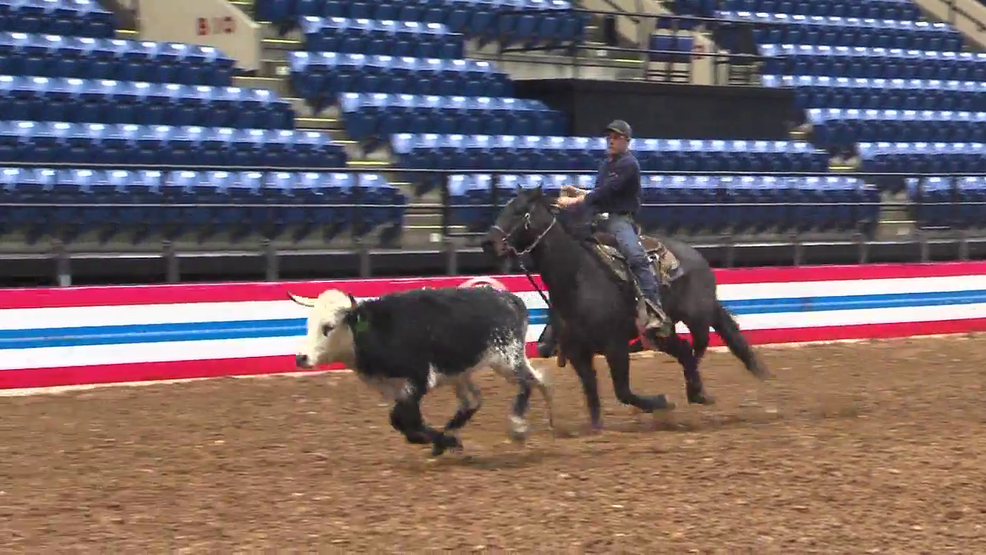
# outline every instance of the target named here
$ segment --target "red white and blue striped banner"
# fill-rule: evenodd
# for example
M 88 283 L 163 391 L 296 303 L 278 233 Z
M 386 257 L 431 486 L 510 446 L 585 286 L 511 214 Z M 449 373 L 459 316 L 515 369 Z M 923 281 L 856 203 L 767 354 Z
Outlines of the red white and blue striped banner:
M 543 329 L 547 316 L 545 303 L 524 276 L 496 276 L 492 278 L 462 277 L 136 286 L 0 289 L 0 389 L 286 372 L 294 371 L 293 354 L 305 331 L 306 309 L 286 299 L 286 291 L 313 297 L 329 287 L 343 290 L 362 300 L 397 291 L 427 287 L 453 287 L 493 281 L 523 297 L 531 311 L 530 348 Z M 841 340 L 986 331 L 986 262 L 965 263 L 767 268 L 718 270 L 719 297 L 737 318 L 745 335 L 756 344 Z

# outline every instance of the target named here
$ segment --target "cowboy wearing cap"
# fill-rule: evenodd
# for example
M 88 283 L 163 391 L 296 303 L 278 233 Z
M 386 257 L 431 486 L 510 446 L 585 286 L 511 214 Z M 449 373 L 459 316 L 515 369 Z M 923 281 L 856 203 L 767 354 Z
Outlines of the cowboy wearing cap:
M 632 132 L 630 125 L 623 120 L 615 120 L 607 126 L 608 156 L 601 162 L 594 189 L 589 193 L 566 184 L 562 191 L 570 196 L 562 196 L 557 201 L 559 206 L 566 208 L 582 204 L 595 214 L 609 213 L 601 225 L 604 231 L 614 235 L 636 278 L 647 301 L 651 306 L 645 326 L 646 331 L 655 333 L 660 337 L 665 337 L 671 333 L 671 323 L 663 310 L 658 291 L 658 283 L 649 260 L 633 224 L 633 218 L 641 204 L 641 172 L 639 163 L 629 148 Z

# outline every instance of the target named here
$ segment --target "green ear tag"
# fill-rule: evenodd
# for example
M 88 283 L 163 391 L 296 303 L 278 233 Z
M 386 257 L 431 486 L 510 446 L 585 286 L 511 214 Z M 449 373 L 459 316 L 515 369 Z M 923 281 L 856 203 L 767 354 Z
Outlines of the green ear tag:
M 360 334 L 368 330 L 369 326 L 369 322 L 366 320 L 362 314 L 357 316 L 357 320 L 354 326 L 354 331 L 356 334 Z

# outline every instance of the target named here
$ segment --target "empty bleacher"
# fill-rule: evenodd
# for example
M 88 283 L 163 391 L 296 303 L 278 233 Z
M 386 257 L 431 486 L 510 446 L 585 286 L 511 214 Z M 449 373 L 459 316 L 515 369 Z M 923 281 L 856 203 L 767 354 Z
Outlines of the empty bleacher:
M 400 170 L 448 170 L 461 173 L 448 179 L 451 223 L 476 230 L 490 224 L 492 209 L 481 206 L 494 197 L 501 204 L 515 188 L 542 185 L 551 193 L 570 181 L 589 188 L 606 143 L 601 137 L 570 137 L 567 115 L 537 101 L 517 97 L 509 75 L 494 62 L 469 58 L 469 44 L 493 41 L 526 45 L 563 45 L 583 38 L 588 20 L 563 0 L 437 0 L 419 1 L 268 0 L 256 2 L 255 15 L 278 26 L 272 36 L 293 32 L 300 42 L 284 56 L 286 87 L 278 91 L 242 86 L 231 58 L 210 47 L 115 38 L 113 18 L 92 0 L 0 0 L 0 165 L 3 203 L 29 203 L 52 198 L 74 207 L 54 211 L 48 221 L 76 233 L 105 228 L 119 215 L 118 232 L 136 228 L 170 237 L 193 228 L 206 235 L 233 228 L 276 236 L 366 234 L 380 228 L 396 231 L 408 222 L 410 203 L 435 201 L 441 177 Z M 853 176 L 777 177 L 770 172 L 826 172 L 832 154 L 857 153 L 864 171 L 980 171 L 986 161 L 979 153 L 986 138 L 986 57 L 961 50 L 962 37 L 948 25 L 923 21 L 913 2 L 902 0 L 734 1 L 676 0 L 678 12 L 718 17 L 724 26 L 749 24 L 764 56 L 764 86 L 796 88 L 797 105 L 811 129 L 810 141 L 739 141 L 637 137 L 632 145 L 645 172 L 645 203 L 682 205 L 647 208 L 638 218 L 645 229 L 674 233 L 871 232 L 879 216 L 879 190 Z M 974 198 L 980 182 L 963 180 L 957 188 L 900 181 L 876 182 L 878 186 L 908 190 L 912 198 Z M 692 48 L 691 37 L 662 33 L 679 24 L 661 20 L 650 47 L 671 52 L 659 59 L 673 61 Z M 24 207 L 0 215 L 8 228 L 45 221 L 41 210 Z M 380 166 L 377 174 L 339 171 L 355 164 Z M 331 133 L 304 126 L 335 117 Z M 918 220 L 940 223 L 949 213 L 939 210 Z M 154 208 L 152 204 L 202 204 L 201 208 Z M 711 176 L 702 172 L 750 172 L 742 177 Z M 506 16 L 498 12 L 518 8 L 540 10 Z M 366 205 L 358 211 L 336 206 L 349 203 Z M 141 164 L 147 169 L 119 169 L 123 164 Z M 509 175 L 490 175 L 482 170 L 511 171 Z M 743 203 L 774 203 L 754 208 Z
M 917 4 L 909 0 L 724 0 L 674 0 L 679 12 L 721 18 L 724 36 L 744 25 L 748 27 L 764 58 L 762 69 L 764 86 L 794 88 L 797 108 L 813 144 L 830 151 L 838 162 L 845 162 L 864 172 L 913 173 L 973 173 L 986 171 L 983 149 L 986 142 L 986 53 L 966 51 L 960 31 L 946 23 L 925 21 Z M 890 195 L 903 194 L 913 202 L 972 201 L 982 197 L 978 178 L 932 180 L 925 185 L 899 176 L 869 179 Z M 918 208 L 915 214 L 919 225 L 956 228 L 984 226 L 986 218 L 945 217 L 956 212 L 942 206 Z
M 659 229 L 667 233 L 685 233 L 730 232 L 739 234 L 773 232 L 832 232 L 871 231 L 877 222 L 879 193 L 860 179 L 846 176 L 812 177 L 739 176 L 723 177 L 666 174 L 644 176 L 642 198 L 644 203 L 660 205 L 643 211 L 637 217 L 638 223 L 646 229 Z M 502 175 L 496 180 L 490 174 L 452 175 L 449 193 L 453 204 L 452 217 L 455 222 L 477 230 L 487 229 L 496 213 L 488 207 L 495 193 L 501 198 L 511 198 L 518 188 L 542 187 L 548 195 L 558 195 L 562 185 L 576 183 L 580 188 L 593 189 L 595 174 L 571 175 L 530 174 Z M 498 191 L 490 191 L 495 183 Z
M 566 116 L 538 102 L 515 98 L 509 77 L 491 62 L 463 59 L 463 42 L 489 31 L 487 5 L 474 2 L 425 2 L 424 15 L 405 16 L 416 26 L 377 18 L 393 17 L 390 3 L 371 6 L 359 3 L 315 2 L 281 3 L 274 1 L 258 4 L 257 12 L 280 24 L 281 34 L 297 24 L 301 49 L 287 54 L 293 91 L 317 113 L 327 110 L 341 119 L 341 128 L 368 153 L 388 145 L 395 165 L 391 173 L 413 183 L 413 193 L 427 195 L 441 183 L 441 177 L 399 172 L 402 167 L 418 170 L 515 170 L 521 175 L 560 170 L 594 171 L 606 147 L 602 137 L 568 137 Z M 826 171 L 827 155 L 805 141 L 692 141 L 637 138 L 633 145 L 645 172 L 698 171 Z M 530 20 L 529 29 L 540 30 L 557 28 L 545 20 L 564 14 L 564 2 L 556 2 L 559 11 L 525 15 Z M 659 34 L 652 39 L 655 48 L 673 50 L 681 39 Z M 453 222 L 477 229 L 479 219 L 456 218 Z M 645 219 L 648 227 L 673 225 L 659 217 Z M 816 188 L 817 198 L 837 197 L 833 190 Z M 538 2 L 516 2 L 508 7 L 542 5 Z M 472 9 L 472 18 L 461 18 L 457 11 Z M 428 39 L 416 44 L 412 36 L 423 36 Z M 568 179 L 561 174 L 545 178 Z M 833 229 L 820 223 L 817 229 Z M 453 201 L 463 198 L 452 193 Z
M 110 236 L 137 228 L 145 235 L 156 234 L 170 239 L 193 229 L 203 240 L 216 233 L 237 230 L 244 236 L 261 228 L 272 237 L 290 231 L 321 229 L 327 238 L 347 227 L 365 233 L 378 226 L 391 225 L 402 220 L 404 210 L 402 193 L 379 176 L 328 172 L 261 172 L 55 169 L 51 168 L 0 168 L 0 201 L 14 203 L 50 202 L 65 203 L 61 208 L 22 208 L 9 211 L 2 220 L 9 227 L 23 226 L 30 229 L 43 222 L 46 228 L 59 228 L 63 237 L 98 231 Z M 346 206 L 318 206 L 326 204 L 365 204 L 366 208 L 357 212 Z M 159 206 L 155 204 L 192 204 L 196 206 Z
M 427 40 L 428 48 L 461 48 L 463 39 L 474 39 L 484 42 L 497 40 L 506 45 L 517 43 L 559 45 L 576 41 L 583 37 L 588 17 L 571 11 L 572 5 L 566 0 L 520 0 L 503 3 L 483 0 L 430 0 L 419 2 L 405 2 L 397 0 L 366 2 L 339 0 L 259 0 L 256 5 L 256 15 L 259 19 L 273 22 L 282 34 L 298 26 L 303 28 L 307 40 L 311 45 L 310 29 L 316 29 L 316 40 L 322 36 L 337 37 L 339 41 L 372 42 L 374 32 L 390 26 L 414 29 L 406 38 L 418 36 Z M 380 48 L 402 48 L 407 39 L 398 35 L 392 42 L 381 36 Z M 503 14 L 504 8 L 539 10 L 541 13 Z M 423 38 L 417 29 L 428 29 Z M 321 49 L 319 42 L 311 49 Z M 462 57 L 451 53 L 446 57 Z
M 104 234 L 167 227 L 170 231 L 225 224 L 276 234 L 301 229 L 331 235 L 344 228 L 362 235 L 380 227 L 399 231 L 407 202 L 401 192 L 381 175 L 331 172 L 347 165 L 345 148 L 323 131 L 296 129 L 296 114 L 288 100 L 269 90 L 234 86 L 234 60 L 212 46 L 117 39 L 114 17 L 94 0 L 0 0 L 0 129 L 1 203 L 65 203 L 64 210 L 13 206 L 0 209 L 4 230 L 49 226 L 78 233 L 97 228 Z M 180 202 L 209 204 L 203 209 L 171 209 L 145 205 Z M 311 204 L 367 204 L 364 209 L 306 207 Z M 126 165 L 141 165 L 148 169 L 119 169 Z M 177 170 L 173 167 L 202 166 L 194 170 Z M 35 167 L 15 167 L 27 163 Z
M 26 120 L 156 125 L 227 127 L 235 128 L 290 129 L 294 128 L 294 113 L 288 102 L 265 90 L 167 83 L 0 75 L 0 112 L 15 115 Z
M 195 85 L 228 86 L 232 84 L 234 61 L 213 47 L 146 41 L 13 32 L 0 27 L 0 74 L 67 78 L 102 79 Z

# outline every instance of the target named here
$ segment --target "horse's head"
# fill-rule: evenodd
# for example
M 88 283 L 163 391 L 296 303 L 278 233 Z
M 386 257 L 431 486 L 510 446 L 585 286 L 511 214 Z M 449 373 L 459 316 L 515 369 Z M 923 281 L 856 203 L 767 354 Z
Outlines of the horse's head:
M 529 190 L 520 190 L 515 198 L 511 199 L 500 212 L 495 223 L 490 229 L 481 243 L 483 250 L 488 254 L 501 258 L 511 255 L 525 254 L 533 249 L 556 222 L 554 205 L 549 198 L 544 196 L 540 186 Z

